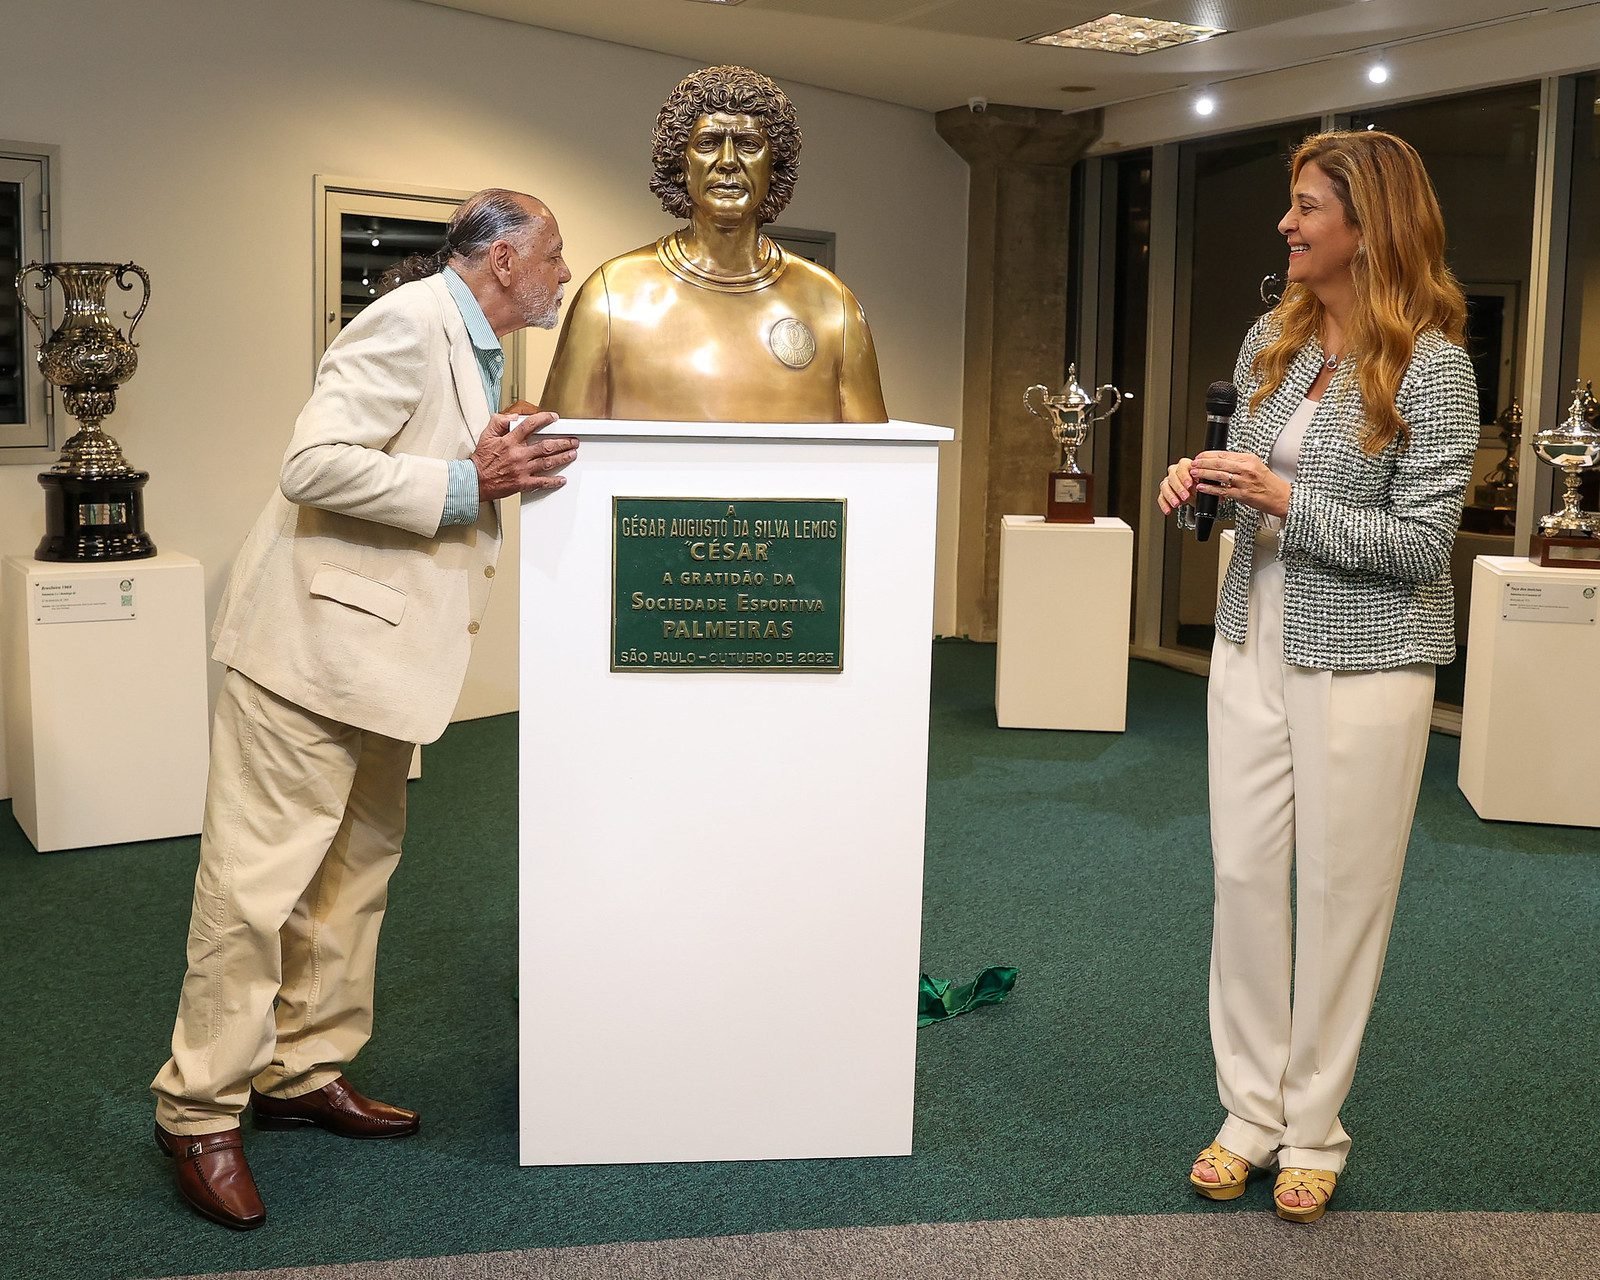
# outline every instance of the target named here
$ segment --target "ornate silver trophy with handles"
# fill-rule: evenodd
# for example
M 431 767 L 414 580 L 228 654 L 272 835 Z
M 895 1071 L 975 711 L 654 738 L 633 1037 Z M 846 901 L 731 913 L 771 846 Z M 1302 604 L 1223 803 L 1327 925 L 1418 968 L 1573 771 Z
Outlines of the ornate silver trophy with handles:
M 1600 465 L 1600 432 L 1590 420 L 1589 407 L 1593 399 L 1581 382 L 1576 385 L 1566 418 L 1557 426 L 1540 431 L 1532 438 L 1535 451 L 1542 460 L 1564 472 L 1563 508 L 1541 518 L 1529 555 L 1540 564 L 1600 569 L 1600 515 L 1582 510 L 1578 492 L 1583 470 Z
M 1093 523 L 1093 478 L 1079 467 L 1076 453 L 1086 440 L 1095 422 L 1109 418 L 1121 406 L 1122 393 L 1112 384 L 1101 385 L 1092 395 L 1077 383 L 1075 363 L 1069 367 L 1066 386 L 1055 396 L 1042 384 L 1031 385 L 1024 394 L 1023 403 L 1030 412 L 1046 421 L 1061 451 L 1061 467 L 1049 475 L 1045 518 L 1047 522 Z
M 138 366 L 138 349 L 131 336 L 148 303 L 150 288 L 147 272 L 132 262 L 29 263 L 16 277 L 16 290 L 21 306 L 39 334 L 38 365 L 46 380 L 61 390 L 67 410 L 79 423 L 79 430 L 66 442 L 54 467 L 38 476 L 46 497 L 46 533 L 35 554 L 46 561 L 115 561 L 154 556 L 156 548 L 143 526 L 143 488 L 149 474 L 129 467 L 117 442 L 100 425 L 115 409 L 118 386 L 130 380 Z M 61 287 L 65 311 L 60 325 L 47 335 L 47 321 L 26 304 L 24 282 L 37 272 L 36 290 L 44 294 L 53 280 Z M 121 290 L 132 291 L 131 274 L 143 283 L 143 297 L 135 313 L 124 313 L 130 328 L 125 336 L 107 314 L 106 296 L 113 279 Z

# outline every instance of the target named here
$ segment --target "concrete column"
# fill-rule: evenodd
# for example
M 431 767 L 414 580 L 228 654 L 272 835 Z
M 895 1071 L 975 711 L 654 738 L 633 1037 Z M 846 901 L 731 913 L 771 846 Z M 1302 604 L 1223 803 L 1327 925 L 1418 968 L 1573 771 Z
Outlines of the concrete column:
M 995 639 L 1000 522 L 1002 514 L 1043 514 L 1047 476 L 1060 457 L 1045 423 L 1024 410 L 1021 397 L 1029 385 L 1042 382 L 1058 390 L 1066 368 L 1070 169 L 1102 132 L 1100 111 L 1070 114 L 993 103 L 982 113 L 958 107 L 936 113 L 936 127 L 941 137 L 971 166 L 957 582 L 957 631 L 983 641 Z

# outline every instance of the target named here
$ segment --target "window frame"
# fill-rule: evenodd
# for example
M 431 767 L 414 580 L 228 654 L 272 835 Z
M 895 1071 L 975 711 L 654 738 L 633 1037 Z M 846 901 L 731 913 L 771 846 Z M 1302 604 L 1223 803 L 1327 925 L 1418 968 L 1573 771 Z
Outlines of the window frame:
M 21 329 L 26 338 L 24 361 L 27 402 L 30 407 L 26 419 L 16 423 L 0 423 L 0 465 L 48 466 L 58 460 L 64 414 L 58 411 L 59 398 L 56 389 L 47 382 L 27 352 L 37 350 L 38 336 L 24 317 Z M 59 207 L 60 149 L 52 145 L 0 140 L 0 179 L 14 181 L 5 171 L 16 165 L 16 177 L 37 182 L 39 210 L 36 226 L 37 244 L 31 247 L 24 238 L 21 263 L 57 261 L 55 211 Z M 52 289 L 27 302 L 44 320 L 48 334 L 61 319 L 56 290 Z
M 358 179 L 329 175 L 316 175 L 314 182 L 315 231 L 314 237 L 312 378 L 333 336 L 341 308 L 340 245 L 341 217 L 346 214 L 409 218 L 436 218 L 443 222 L 473 191 Z M 525 331 L 519 330 L 501 340 L 506 357 L 502 396 L 507 403 L 524 398 L 526 351 Z

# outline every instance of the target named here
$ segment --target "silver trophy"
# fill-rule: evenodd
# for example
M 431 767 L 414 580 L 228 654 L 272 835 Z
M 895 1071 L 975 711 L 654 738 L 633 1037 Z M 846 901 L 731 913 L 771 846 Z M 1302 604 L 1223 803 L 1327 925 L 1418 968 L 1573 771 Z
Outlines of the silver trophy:
M 1475 489 L 1475 506 L 1494 509 L 1515 508 L 1519 476 L 1519 456 L 1523 425 L 1523 417 L 1520 405 L 1515 399 L 1495 420 L 1505 455 Z
M 1101 385 L 1092 395 L 1077 383 L 1075 363 L 1069 367 L 1066 386 L 1055 396 L 1042 384 L 1031 385 L 1024 394 L 1023 402 L 1028 411 L 1047 422 L 1061 451 L 1061 466 L 1051 473 L 1046 506 L 1046 520 L 1050 522 L 1092 523 L 1092 478 L 1079 467 L 1076 454 L 1088 437 L 1095 422 L 1108 419 L 1120 406 L 1124 395 L 1112 384 Z
M 79 430 L 67 440 L 55 465 L 37 478 L 45 491 L 45 535 L 34 555 L 44 561 L 104 561 L 146 558 L 156 554 L 156 547 L 144 527 L 142 491 L 149 473 L 129 466 L 117 441 L 101 425 L 116 407 L 118 387 L 133 378 L 139 363 L 138 345 L 132 337 L 150 299 L 150 282 L 145 270 L 131 262 L 32 262 L 14 278 L 18 301 L 40 337 L 36 361 L 45 378 L 61 390 L 68 412 L 79 422 Z M 24 282 L 37 273 L 34 289 L 43 294 L 54 281 L 64 296 L 64 317 L 54 332 L 49 330 L 46 307 L 41 315 L 28 306 Z M 107 292 L 113 281 L 122 291 L 132 291 L 131 275 L 143 284 L 143 297 L 135 313 L 123 313 L 130 326 L 124 335 L 107 313 Z
M 1562 509 L 1542 517 L 1539 523 L 1539 533 L 1546 538 L 1573 538 L 1600 537 L 1600 514 L 1582 511 L 1578 493 L 1582 471 L 1600 464 L 1600 431 L 1590 422 L 1589 407 L 1593 400 L 1581 382 L 1576 385 L 1566 419 L 1556 427 L 1540 431 L 1533 438 L 1534 449 L 1543 461 L 1563 471 L 1565 488 Z

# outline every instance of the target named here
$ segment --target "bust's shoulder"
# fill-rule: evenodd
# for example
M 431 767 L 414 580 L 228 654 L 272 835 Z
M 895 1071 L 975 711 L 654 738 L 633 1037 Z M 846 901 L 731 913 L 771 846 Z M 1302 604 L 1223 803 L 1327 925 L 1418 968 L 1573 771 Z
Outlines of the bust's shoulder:
M 656 281 L 668 274 L 660 262 L 657 253 L 657 241 L 647 244 L 603 262 L 586 283 L 585 289 L 591 284 L 603 280 L 608 288 L 627 288 L 638 283 Z
M 820 295 L 848 295 L 849 291 L 840 278 L 829 270 L 800 256 L 785 251 L 786 261 L 784 279 L 791 287 Z

